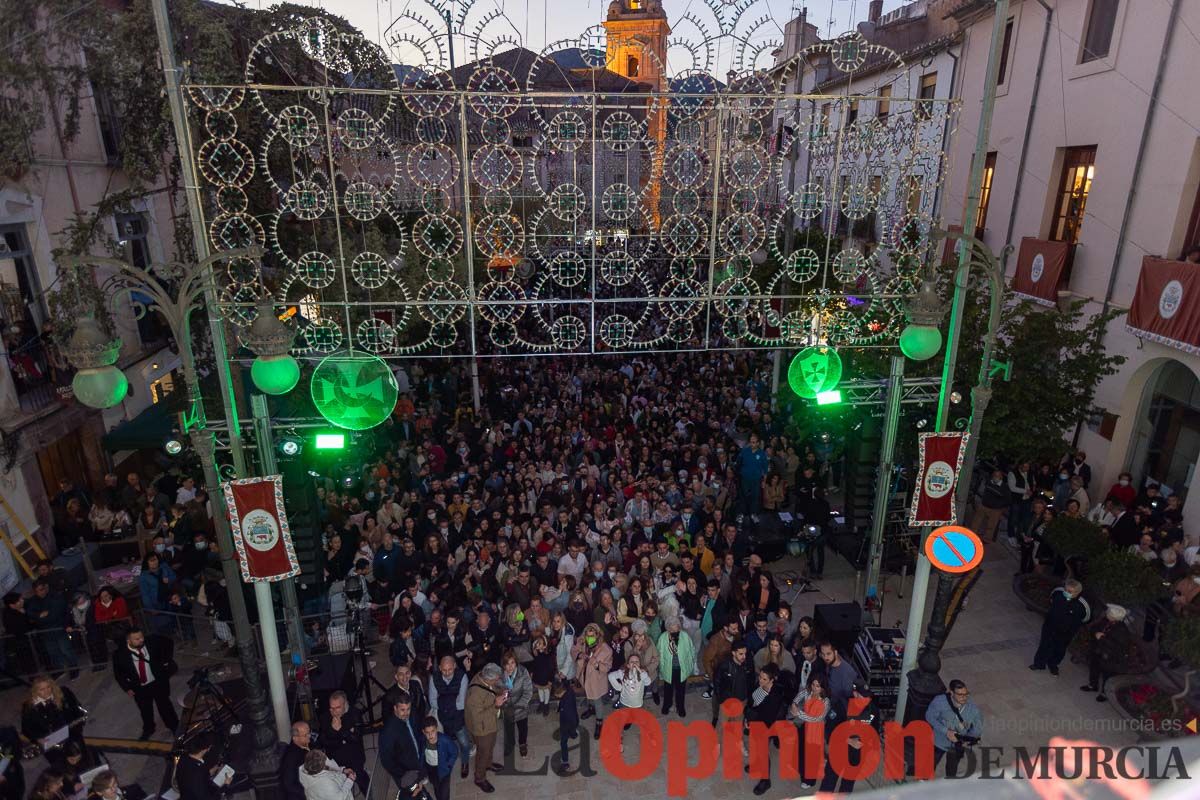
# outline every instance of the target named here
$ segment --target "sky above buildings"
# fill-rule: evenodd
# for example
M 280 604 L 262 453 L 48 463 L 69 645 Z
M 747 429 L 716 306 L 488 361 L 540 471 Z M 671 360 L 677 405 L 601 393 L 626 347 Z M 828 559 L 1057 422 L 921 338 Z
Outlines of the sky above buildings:
M 475 22 L 494 14 L 483 35 L 492 40 L 499 36 L 535 51 L 541 51 L 546 45 L 579 38 L 589 27 L 603 22 L 610 0 L 475 0 L 469 19 Z M 318 6 L 342 16 L 357 27 L 369 38 L 383 45 L 397 62 L 410 62 L 420 57 L 404 51 L 407 45 L 394 45 L 398 37 L 422 37 L 421 25 L 404 14 L 413 14 L 435 22 L 438 14 L 427 0 L 293 0 L 301 4 Z M 822 36 L 829 37 L 848 30 L 867 17 L 869 0 L 756 0 L 745 13 L 744 23 L 764 21 L 757 29 L 758 39 L 782 39 L 784 25 L 807 5 L 809 22 L 818 26 Z M 681 21 L 689 13 L 709 23 L 714 18 L 706 0 L 663 0 L 664 8 L 677 36 L 693 42 L 703 37 L 693 26 Z M 726 51 L 714 54 L 720 63 L 718 75 L 727 67 L 732 44 L 726 41 L 719 44 Z M 681 52 L 669 54 L 672 72 L 686 67 L 687 53 Z M 271 0 L 238 0 L 238 4 L 253 8 L 268 8 Z M 884 14 L 904 5 L 904 0 L 884 0 Z M 460 41 L 455 45 L 459 54 L 468 53 L 467 43 Z M 725 0 L 707 0 L 719 7 L 726 6 Z M 457 13 L 463 4 L 456 2 L 449 5 Z

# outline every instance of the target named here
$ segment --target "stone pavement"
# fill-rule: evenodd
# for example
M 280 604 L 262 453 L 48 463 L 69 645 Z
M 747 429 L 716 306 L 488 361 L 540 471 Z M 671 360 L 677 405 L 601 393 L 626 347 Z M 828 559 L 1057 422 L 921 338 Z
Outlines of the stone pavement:
M 1077 688 L 1087 681 L 1085 666 L 1065 662 L 1058 677 L 1029 671 L 1041 618 L 1026 610 L 1010 588 L 1016 560 L 1002 544 L 989 547 L 983 573 L 944 650 L 943 679 L 960 678 L 966 681 L 985 718 L 985 744 L 1032 747 L 1044 744 L 1053 736 L 1088 737 L 1110 746 L 1134 743 L 1138 738 L 1113 703 L 1099 703 Z M 634 792 L 645 797 L 666 797 L 666 758 L 649 778 L 634 785 L 617 780 L 600 766 L 596 744 L 590 746 L 592 775 L 496 775 L 491 779 L 500 798 L 519 790 L 524 800 L 614 798 Z M 86 733 L 91 736 L 135 736 L 139 727 L 133 702 L 115 687 L 108 672 L 85 672 L 71 684 L 91 714 Z M 855 586 L 854 570 L 831 550 L 820 593 L 806 593 L 793 602 L 797 615 L 811 614 L 814 606 L 822 602 L 851 600 Z M 557 761 L 556 714 L 532 716 L 530 728 L 530 756 L 515 762 L 523 773 L 538 769 L 552 757 Z M 113 756 L 112 763 L 123 783 L 137 782 L 153 793 L 162 777 L 163 760 L 137 756 Z M 897 597 L 901 577 L 887 576 L 882 623 L 903 628 L 911 595 L 911 577 L 904 583 L 902 599 Z M 718 776 L 693 784 L 689 795 L 718 798 L 750 796 L 753 780 L 725 781 Z M 20 690 L 7 690 L 0 715 L 5 724 L 19 724 Z M 688 695 L 689 721 L 708 719 L 709 701 L 702 700 L 698 683 Z M 766 798 L 782 798 L 813 793 L 796 783 L 777 780 Z M 457 799 L 483 796 L 470 780 L 461 781 L 455 776 L 452 792 Z M 376 673 L 385 684 L 390 683 L 385 646 L 375 646 Z M 191 665 L 183 664 L 172 685 L 177 702 L 185 692 Z M 637 733 L 627 732 L 625 758 L 634 761 L 638 748 Z M 391 786 L 372 791 L 373 800 L 393 800 L 396 790 Z M 29 784 L 43 767 L 42 760 L 25 763 Z M 779 572 L 795 565 L 790 558 L 768 566 Z M 867 783 L 880 787 L 887 782 L 880 776 Z M 579 767 L 578 752 L 572 752 L 571 767 Z M 583 723 L 590 734 L 591 719 Z M 166 740 L 161 731 L 154 738 Z

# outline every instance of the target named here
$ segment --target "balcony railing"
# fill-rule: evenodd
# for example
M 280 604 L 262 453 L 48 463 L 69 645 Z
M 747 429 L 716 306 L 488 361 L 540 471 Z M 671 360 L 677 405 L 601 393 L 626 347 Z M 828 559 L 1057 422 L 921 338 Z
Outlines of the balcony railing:
M 56 402 L 58 398 L 58 387 L 69 382 L 71 371 L 52 344 L 39 334 L 29 336 L 22 329 L 6 334 L 4 338 L 9 366 L 21 411 L 32 414 Z

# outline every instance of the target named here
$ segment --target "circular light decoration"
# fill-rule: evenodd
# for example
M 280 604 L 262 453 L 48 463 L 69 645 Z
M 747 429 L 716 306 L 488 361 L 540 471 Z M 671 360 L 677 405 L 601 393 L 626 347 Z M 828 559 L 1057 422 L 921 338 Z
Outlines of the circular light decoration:
M 394 408 L 398 398 L 398 387 L 394 376 L 387 364 L 381 358 L 363 353 L 338 353 L 324 358 L 314 371 L 311 382 L 311 395 L 316 409 L 329 423 L 351 430 L 364 430 L 372 428 L 385 421 Z
M 179 455 L 183 449 L 183 445 L 182 441 L 176 438 L 170 438 L 164 444 L 164 450 L 168 455 L 173 456 Z
M 942 335 L 939 329 L 933 326 L 910 324 L 904 328 L 899 339 L 900 348 L 906 357 L 915 361 L 922 361 L 927 360 L 937 354 L 942 344 Z
M 125 397 L 128 390 L 128 381 L 124 373 L 112 365 L 103 367 L 79 370 L 72 381 L 72 388 L 77 399 L 86 406 L 99 409 L 106 409 L 118 405 Z
M 298 384 L 300 377 L 300 369 L 296 359 L 289 355 L 285 354 L 278 356 L 258 356 L 251 365 L 251 378 L 256 388 L 268 395 L 282 395 L 291 391 Z
M 790 363 L 788 371 L 788 384 L 798 396 L 807 399 L 815 399 L 818 394 L 834 389 L 842 377 L 842 363 L 837 351 L 829 347 L 808 347 L 798 353 Z

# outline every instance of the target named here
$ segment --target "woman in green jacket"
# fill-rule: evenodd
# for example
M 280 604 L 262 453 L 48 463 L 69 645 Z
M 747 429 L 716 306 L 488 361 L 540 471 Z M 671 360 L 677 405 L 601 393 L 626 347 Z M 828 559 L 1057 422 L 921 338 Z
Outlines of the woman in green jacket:
M 695 652 L 691 637 L 681 634 L 681 623 L 678 617 L 671 617 L 665 621 L 665 631 L 658 639 L 659 665 L 660 675 L 664 685 L 662 713 L 666 715 L 670 713 L 673 702 L 680 718 L 686 717 L 685 699 L 688 677 L 693 674 L 695 665 Z

